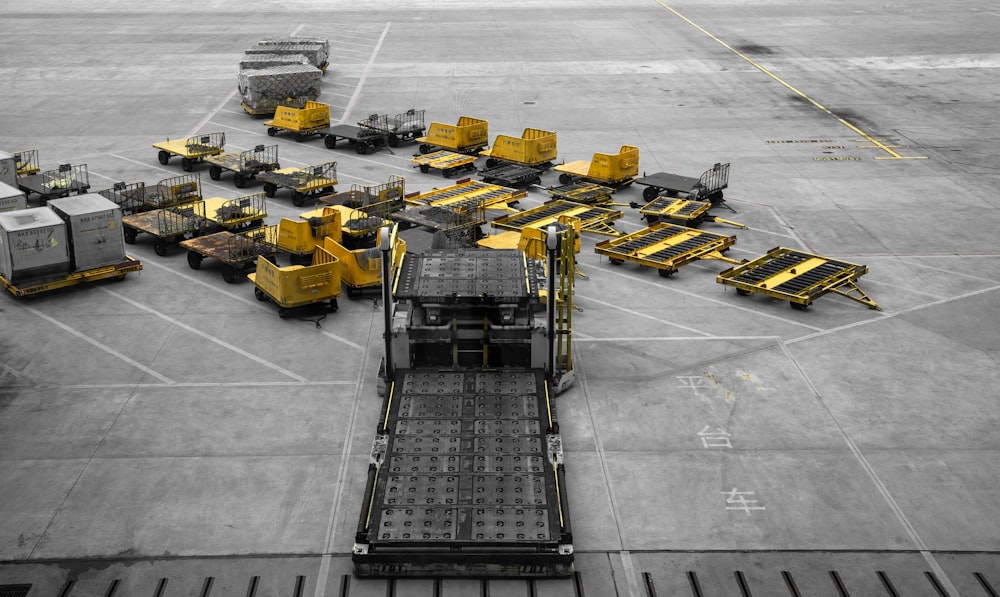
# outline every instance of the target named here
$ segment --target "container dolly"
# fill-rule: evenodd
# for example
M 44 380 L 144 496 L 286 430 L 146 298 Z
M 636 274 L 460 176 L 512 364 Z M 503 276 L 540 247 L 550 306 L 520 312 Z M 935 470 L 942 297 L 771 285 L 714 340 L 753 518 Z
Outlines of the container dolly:
M 30 201 L 32 194 L 38 194 L 41 198 L 43 206 L 50 199 L 67 197 L 72 193 L 79 195 L 85 194 L 90 187 L 88 168 L 86 164 L 75 165 L 61 164 L 58 168 L 16 178 L 19 188 Z
M 615 189 L 606 186 L 584 181 L 577 181 L 557 186 L 553 186 L 546 189 L 553 198 L 549 201 L 564 200 L 587 205 L 598 206 L 606 206 L 617 205 L 612 198 Z
M 204 259 L 213 259 L 222 263 L 222 276 L 225 282 L 232 284 L 244 279 L 248 273 L 255 270 L 258 257 L 272 257 L 278 251 L 268 240 L 267 230 L 253 230 L 239 233 L 226 230 L 216 232 L 181 241 L 180 246 L 188 251 L 187 260 L 190 269 L 200 270 Z
M 324 145 L 329 149 L 335 149 L 339 140 L 346 140 L 349 145 L 354 147 L 356 153 L 363 155 L 370 154 L 380 149 L 388 146 L 388 134 L 378 129 L 347 124 L 337 124 L 327 127 L 321 134 L 324 139 Z
M 205 217 L 205 205 L 202 200 L 193 203 L 141 212 L 121 216 L 125 243 L 132 244 L 136 242 L 138 234 L 145 233 L 154 237 L 153 247 L 156 254 L 165 257 L 169 245 L 203 234 L 210 224 Z
M 590 161 L 581 160 L 555 165 L 554 170 L 560 172 L 559 182 L 564 185 L 577 181 L 586 181 L 609 187 L 617 190 L 625 187 L 636 181 L 638 172 L 639 148 L 634 146 L 622 145 L 617 154 L 595 153 Z
M 123 215 L 129 215 L 135 213 L 179 205 L 201 200 L 200 175 L 195 174 L 174 177 L 162 180 L 154 185 L 147 185 L 143 182 L 130 183 L 118 182 L 111 187 L 97 192 L 117 204 L 122 210 Z
M 643 198 L 647 201 L 651 201 L 661 194 L 665 194 L 672 197 L 686 196 L 691 199 L 706 200 L 714 204 L 722 203 L 723 197 L 723 190 L 728 187 L 730 164 L 716 163 L 697 178 L 661 172 L 643 176 L 634 182 L 647 187 L 643 192 Z
M 623 217 L 622 211 L 604 207 L 598 207 L 562 200 L 555 200 L 533 208 L 497 217 L 491 222 L 491 226 L 496 229 L 521 232 L 525 228 L 543 228 L 554 222 L 558 222 L 560 217 L 571 217 L 577 219 L 580 223 L 580 231 L 609 236 L 620 236 L 619 232 L 613 228 L 613 222 Z
M 743 229 L 748 227 L 743 224 L 712 215 L 708 212 L 716 204 L 706 201 L 674 198 L 667 196 L 659 196 L 641 207 L 638 203 L 630 203 L 631 207 L 639 209 L 640 213 L 648 222 L 663 221 L 668 221 L 694 228 L 707 221 L 728 225 Z
M 108 279 L 122 280 L 130 273 L 141 271 L 142 265 L 140 261 L 126 254 L 124 261 L 100 267 L 77 272 L 51 279 L 12 283 L 0 274 L 0 284 L 12 295 L 19 298 L 28 297 L 72 286 Z
M 280 188 L 288 188 L 292 190 L 292 203 L 297 207 L 303 207 L 309 198 L 335 192 L 335 186 L 338 182 L 336 167 L 337 162 L 332 161 L 325 163 L 298 168 L 284 168 L 261 173 L 258 177 L 263 183 L 264 194 L 272 199 Z
M 511 187 L 521 188 L 541 184 L 541 176 L 544 171 L 538 168 L 514 163 L 500 163 L 480 170 L 479 175 L 484 182 Z
M 207 157 L 224 153 L 225 137 L 224 132 L 212 132 L 181 139 L 170 140 L 169 138 L 163 142 L 152 144 L 153 148 L 158 149 L 158 160 L 161 165 L 167 165 L 172 157 L 177 156 L 181 157 L 181 168 L 186 172 L 191 172 L 195 164 L 201 162 Z
M 869 271 L 867 266 L 856 264 L 782 247 L 776 247 L 757 259 L 743 263 L 719 273 L 717 283 L 736 288 L 737 294 L 744 296 L 755 293 L 787 301 L 794 310 L 805 310 L 818 298 L 830 292 L 841 295 L 875 310 L 882 310 L 857 284 L 857 280 Z
M 275 136 L 278 132 L 287 131 L 294 133 L 296 141 L 301 141 L 310 136 L 317 135 L 323 137 L 325 146 L 329 149 L 336 148 L 338 140 L 343 139 L 353 146 L 358 154 L 369 154 L 388 145 L 389 133 L 384 130 L 388 128 L 387 117 L 380 117 L 386 120 L 378 129 L 374 126 L 342 124 L 331 125 L 330 106 L 322 102 L 306 101 L 301 107 L 294 105 L 281 105 L 276 108 L 273 118 L 264 122 L 269 136 Z
M 223 171 L 232 171 L 234 185 L 239 189 L 245 188 L 247 181 L 254 178 L 262 172 L 276 170 L 280 168 L 278 160 L 278 145 L 265 146 L 261 144 L 250 150 L 239 152 L 229 152 L 207 157 L 204 160 L 210 164 L 209 171 L 210 178 L 216 181 L 220 180 Z
M 521 199 L 527 196 L 526 191 L 487 183 L 466 178 L 458 180 L 454 185 L 447 187 L 426 192 L 416 192 L 406 196 L 405 200 L 408 205 L 419 207 L 447 207 L 454 204 L 467 202 L 471 200 L 479 201 L 484 209 L 491 209 L 509 211 L 515 211 L 510 205 L 515 204 Z
M 278 316 L 284 320 L 295 311 L 309 306 L 325 304 L 329 312 L 338 310 L 337 297 L 341 296 L 342 288 L 341 275 L 342 266 L 338 259 L 322 246 L 316 246 L 310 264 L 280 267 L 262 255 L 256 261 L 256 269 L 247 276 L 255 286 L 254 290 L 255 296 L 259 301 L 270 301 L 278 305 Z
M 680 267 L 701 259 L 717 259 L 732 264 L 741 263 L 723 255 L 736 241 L 736 237 L 707 232 L 662 222 L 657 222 L 642 230 L 629 234 L 597 243 L 594 250 L 597 254 L 607 256 L 613 265 L 619 265 L 627 261 L 657 269 L 660 277 L 669 277 L 676 273 Z
M 475 161 L 476 157 L 451 151 L 441 150 L 432 153 L 415 155 L 411 160 L 415 167 L 418 167 L 422 173 L 426 173 L 433 169 L 440 170 L 444 178 L 451 178 L 456 172 L 465 171 L 472 171 L 476 170 Z
M 26 150 L 14 152 L 16 176 L 18 177 L 36 174 L 40 171 L 39 164 L 38 149 Z
M 414 141 L 419 137 L 424 136 L 425 128 L 425 110 L 410 109 L 403 113 L 392 116 L 377 114 L 373 114 L 358 123 L 362 126 L 386 132 L 388 145 L 393 148 L 398 147 L 402 141 Z

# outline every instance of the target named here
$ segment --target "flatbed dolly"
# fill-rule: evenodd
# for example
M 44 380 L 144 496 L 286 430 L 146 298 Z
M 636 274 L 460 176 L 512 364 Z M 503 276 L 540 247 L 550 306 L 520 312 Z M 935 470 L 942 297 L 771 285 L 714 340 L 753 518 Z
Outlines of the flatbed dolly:
M 25 150 L 14 152 L 16 176 L 21 177 L 35 174 L 40 171 L 39 164 L 38 149 L 33 150 Z
M 612 197 L 615 190 L 606 186 L 584 181 L 578 181 L 546 188 L 553 199 L 549 201 L 564 200 L 587 205 L 602 206 L 616 205 Z
M 738 294 L 742 296 L 757 293 L 788 301 L 791 307 L 798 310 L 805 310 L 816 299 L 830 292 L 841 295 L 875 310 L 882 310 L 856 283 L 859 278 L 868 272 L 867 266 L 836 260 L 783 247 L 776 247 L 757 259 L 743 263 L 720 273 L 717 278 L 718 283 L 735 287 Z
M 334 212 L 339 212 L 340 242 L 352 248 L 371 246 L 380 228 L 393 225 L 392 221 L 382 216 L 379 210 L 369 211 L 365 208 L 350 208 L 343 205 L 326 205 L 300 214 L 300 218 L 309 222 L 322 221 L 327 218 Z
M 98 191 L 99 194 L 112 201 L 121 209 L 123 215 L 127 215 L 148 209 L 145 199 L 146 197 L 146 187 L 145 182 L 127 183 L 123 181 L 115 183 L 112 187 Z
M 75 165 L 63 164 L 56 169 L 45 171 L 17 178 L 17 183 L 20 190 L 25 193 L 26 198 L 30 200 L 33 193 L 41 197 L 43 206 L 50 199 L 66 197 L 73 193 L 80 195 L 85 194 L 90 187 L 88 168 L 86 164 Z
M 479 174 L 484 182 L 505 186 L 521 188 L 533 185 L 540 185 L 543 170 L 539 168 L 510 163 L 503 163 L 480 170 Z
M 276 170 L 280 168 L 277 145 L 258 145 L 252 149 L 240 152 L 232 152 L 206 157 L 205 161 L 210 164 L 209 171 L 210 179 L 219 181 L 224 170 L 233 172 L 233 183 L 238 188 L 244 188 L 249 180 L 254 178 L 262 172 Z
M 15 297 L 28 297 L 80 284 L 95 282 L 100 280 L 111 279 L 123 280 L 127 274 L 141 270 L 142 266 L 139 260 L 126 255 L 124 261 L 117 263 L 96 268 L 73 273 L 60 277 L 52 279 L 14 283 L 9 282 L 4 276 L 0 275 L 0 284 Z
M 377 150 L 388 146 L 388 135 L 380 130 L 348 124 L 336 124 L 325 129 L 320 133 L 323 137 L 325 146 L 329 149 L 335 149 L 339 140 L 346 140 L 349 145 L 354 147 L 356 153 L 364 155 L 373 153 Z
M 335 186 L 338 182 L 337 178 L 336 161 L 325 163 L 298 168 L 284 168 L 261 173 L 258 177 L 263 183 L 263 190 L 265 195 L 270 198 L 274 197 L 278 190 L 284 188 L 292 189 L 292 203 L 297 207 L 303 207 L 309 198 L 335 192 Z
M 637 202 L 629 205 L 639 209 L 640 213 L 648 222 L 667 221 L 690 227 L 696 227 L 704 222 L 709 221 L 732 226 L 743 229 L 748 227 L 743 224 L 712 215 L 708 212 L 715 204 L 710 202 L 659 196 L 641 207 Z
M 427 173 L 432 169 L 440 170 L 443 177 L 448 178 L 452 177 L 456 172 L 463 171 L 474 171 L 476 168 L 475 163 L 476 157 L 447 150 L 441 150 L 432 153 L 415 155 L 411 160 L 415 167 L 418 167 L 422 173 Z
M 657 269 L 660 277 L 669 277 L 676 273 L 680 267 L 701 259 L 717 259 L 732 264 L 741 263 L 723 255 L 736 241 L 736 237 L 707 232 L 667 223 L 657 222 L 642 230 L 629 234 L 597 243 L 594 250 L 597 254 L 607 256 L 613 265 L 618 265 L 627 261 Z
M 190 137 L 172 140 L 168 139 L 163 142 L 153 144 L 152 147 L 159 150 L 157 155 L 160 165 L 167 165 L 172 157 L 180 157 L 182 170 L 189 172 L 193 170 L 194 165 L 202 161 L 207 157 L 224 153 L 225 137 L 224 132 L 211 132 Z
M 723 190 L 728 187 L 730 164 L 717 163 L 697 178 L 661 172 L 643 176 L 634 182 L 639 185 L 647 186 L 643 191 L 643 198 L 647 201 L 651 201 L 661 194 L 665 194 L 671 197 L 685 196 L 692 199 L 707 200 L 714 204 L 721 202 L 723 198 Z
M 388 145 L 394 148 L 399 146 L 402 141 L 414 141 L 425 134 L 425 110 L 411 109 L 403 113 L 392 116 L 377 114 L 373 114 L 364 120 L 360 121 L 358 125 L 386 132 Z
M 136 242 L 138 234 L 145 233 L 154 237 L 153 245 L 155 253 L 160 256 L 165 256 L 169 245 L 203 234 L 208 226 L 208 221 L 205 217 L 204 202 L 200 201 L 193 203 L 141 212 L 121 216 L 125 243 L 132 244 Z
M 497 217 L 490 223 L 493 228 L 512 231 L 521 231 L 526 228 L 541 228 L 558 221 L 562 217 L 573 217 L 580 221 L 580 231 L 609 236 L 620 236 L 619 232 L 612 227 L 614 221 L 623 217 L 623 211 L 602 207 L 590 206 L 563 200 L 555 200 L 534 208 Z
M 272 257 L 278 250 L 266 241 L 266 232 L 254 231 L 236 233 L 228 230 L 222 230 L 217 232 L 185 240 L 180 243 L 181 247 L 187 250 L 187 261 L 190 269 L 201 270 L 203 259 L 218 260 L 222 265 L 222 276 L 226 283 L 235 283 L 245 278 L 248 273 L 255 270 L 258 256 Z

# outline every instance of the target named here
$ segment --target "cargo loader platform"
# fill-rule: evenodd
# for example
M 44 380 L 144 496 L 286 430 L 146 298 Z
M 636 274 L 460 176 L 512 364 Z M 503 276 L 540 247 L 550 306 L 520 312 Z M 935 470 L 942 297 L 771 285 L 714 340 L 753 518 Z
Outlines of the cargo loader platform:
M 701 259 L 716 259 L 735 264 L 741 262 L 725 257 L 722 253 L 730 248 L 736 241 L 736 237 L 701 231 L 681 226 L 659 222 L 640 231 L 598 243 L 595 247 L 595 253 L 607 256 L 613 265 L 618 265 L 627 261 L 657 269 L 661 277 L 668 277 L 677 272 L 680 267 Z
M 770 297 L 788 301 L 793 309 L 804 310 L 816 299 L 831 292 L 844 296 L 875 310 L 882 310 L 856 283 L 859 278 L 868 272 L 867 266 L 832 259 L 778 246 L 759 258 L 724 271 L 717 276 L 717 283 L 735 287 L 738 294 L 745 296 L 754 293 L 763 294 Z

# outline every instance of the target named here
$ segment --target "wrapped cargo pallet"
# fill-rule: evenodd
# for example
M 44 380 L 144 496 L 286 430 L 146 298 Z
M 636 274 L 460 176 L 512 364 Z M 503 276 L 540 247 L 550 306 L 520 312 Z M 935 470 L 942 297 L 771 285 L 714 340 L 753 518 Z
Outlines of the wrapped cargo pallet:
M 83 195 L 50 200 L 48 204 L 67 225 L 72 255 L 71 267 L 76 273 L 122 262 L 126 260 L 121 210 L 117 204 L 99 194 L 85 194 Z
M 68 275 L 70 266 L 70 257 L 66 226 L 62 219 L 48 206 L 39 207 L 0 213 L 0 274 L 10 283 L 18 283 L 29 280 L 43 280 Z
M 238 75 L 238 87 L 245 107 L 258 113 L 272 112 L 281 104 L 290 99 L 302 101 L 317 99 L 320 94 L 321 71 L 311 65 L 297 64 L 289 64 L 259 69 L 241 70 Z
M 0 212 L 11 211 L 21 209 L 25 209 L 27 206 L 26 195 L 16 187 L 10 185 L 0 181 Z
M 259 69 L 290 64 L 310 64 L 309 58 L 303 54 L 283 54 L 267 53 L 265 54 L 245 54 L 240 62 L 240 70 L 246 70 Z
M 267 39 L 259 41 L 257 45 L 246 50 L 245 54 L 249 55 L 258 54 L 301 54 L 306 56 L 312 65 L 322 70 L 327 67 L 329 55 L 329 47 L 327 41 L 321 38 L 304 38 L 291 37 L 276 39 Z

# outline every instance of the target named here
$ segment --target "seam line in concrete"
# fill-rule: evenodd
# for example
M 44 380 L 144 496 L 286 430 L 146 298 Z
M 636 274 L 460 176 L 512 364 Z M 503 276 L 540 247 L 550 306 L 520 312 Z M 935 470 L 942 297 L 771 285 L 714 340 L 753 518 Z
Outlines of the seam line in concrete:
M 357 101 L 361 91 L 372 69 L 373 65 L 391 26 L 391 21 L 386 23 L 365 67 L 354 90 L 342 116 L 340 121 L 343 122 L 348 119 L 353 108 Z

